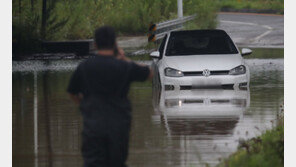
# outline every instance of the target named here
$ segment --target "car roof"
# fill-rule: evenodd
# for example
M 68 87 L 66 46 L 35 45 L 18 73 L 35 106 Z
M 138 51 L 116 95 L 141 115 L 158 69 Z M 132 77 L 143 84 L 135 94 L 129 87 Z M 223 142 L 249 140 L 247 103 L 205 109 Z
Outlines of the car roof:
M 179 33 L 177 34 L 182 33 L 187 33 L 185 34 L 190 33 L 203 33 L 208 34 L 206 33 L 213 34 L 223 34 L 228 35 L 224 30 L 220 29 L 204 29 L 202 30 L 185 30 L 171 31 L 170 34 L 173 33 Z

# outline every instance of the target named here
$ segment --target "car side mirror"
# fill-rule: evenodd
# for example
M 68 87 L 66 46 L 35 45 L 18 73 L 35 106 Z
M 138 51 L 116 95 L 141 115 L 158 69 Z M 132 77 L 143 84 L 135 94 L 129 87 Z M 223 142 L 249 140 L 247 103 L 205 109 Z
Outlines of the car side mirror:
M 160 58 L 160 52 L 158 51 L 153 51 L 150 55 L 150 57 L 155 58 Z
M 242 56 L 244 56 L 252 54 L 252 50 L 248 48 L 243 48 L 242 51 Z

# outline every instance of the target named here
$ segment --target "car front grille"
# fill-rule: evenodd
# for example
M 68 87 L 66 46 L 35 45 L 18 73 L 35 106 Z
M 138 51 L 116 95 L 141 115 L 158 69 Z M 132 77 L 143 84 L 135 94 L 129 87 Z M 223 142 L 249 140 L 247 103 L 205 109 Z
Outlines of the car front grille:
M 199 89 L 220 89 L 233 90 L 234 88 L 233 89 L 234 84 L 225 84 L 221 85 L 204 85 L 198 86 L 180 85 L 180 90 L 184 90 Z
M 187 72 L 183 72 L 184 76 L 203 76 L 203 71 L 185 71 Z M 229 74 L 229 70 L 222 70 L 218 71 L 210 71 L 210 75 L 227 75 Z
M 247 99 L 204 99 L 200 98 L 202 99 L 165 99 L 165 106 L 168 107 L 181 106 L 183 104 L 196 104 L 219 105 L 225 105 L 229 104 L 240 107 L 246 107 L 247 105 Z

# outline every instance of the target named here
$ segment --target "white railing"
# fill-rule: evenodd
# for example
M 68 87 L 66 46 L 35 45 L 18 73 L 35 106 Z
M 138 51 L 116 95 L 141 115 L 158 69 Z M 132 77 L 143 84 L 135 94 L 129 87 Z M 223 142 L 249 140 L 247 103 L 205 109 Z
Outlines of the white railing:
M 196 13 L 195 15 L 187 16 L 180 18 L 175 19 L 162 22 L 156 24 L 156 29 L 155 34 L 156 40 L 163 38 L 165 35 L 166 34 L 171 31 L 179 30 L 183 28 L 183 24 L 186 22 L 193 20 L 196 16 Z

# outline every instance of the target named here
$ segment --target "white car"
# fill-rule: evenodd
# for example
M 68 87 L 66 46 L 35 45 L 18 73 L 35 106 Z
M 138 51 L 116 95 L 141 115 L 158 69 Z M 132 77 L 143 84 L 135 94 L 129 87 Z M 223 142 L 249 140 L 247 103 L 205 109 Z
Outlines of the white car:
M 158 50 L 151 53 L 150 55 L 153 59 L 152 66 L 157 75 L 154 78 L 154 83 L 159 83 L 160 86 L 166 90 L 175 90 L 200 89 L 215 88 L 234 89 L 241 88 L 245 89 L 248 88 L 250 80 L 250 74 L 249 69 L 242 56 L 249 55 L 253 51 L 247 48 L 243 48 L 241 54 L 238 48 L 233 42 L 227 33 L 223 30 L 188 30 L 186 31 L 173 31 L 168 33 L 163 39 Z

